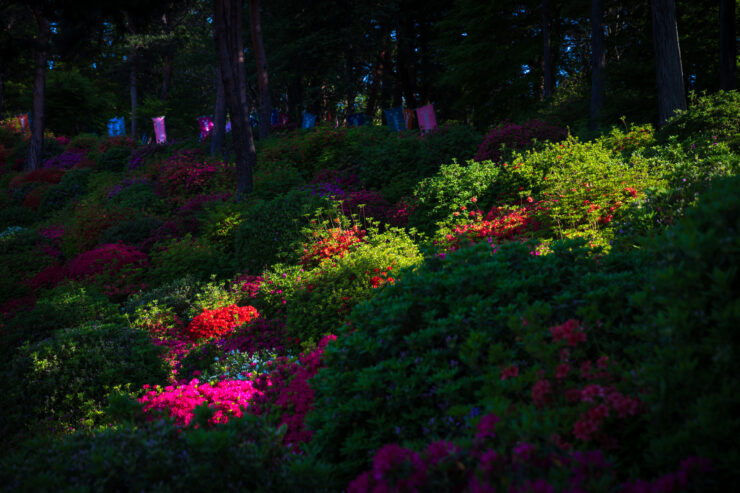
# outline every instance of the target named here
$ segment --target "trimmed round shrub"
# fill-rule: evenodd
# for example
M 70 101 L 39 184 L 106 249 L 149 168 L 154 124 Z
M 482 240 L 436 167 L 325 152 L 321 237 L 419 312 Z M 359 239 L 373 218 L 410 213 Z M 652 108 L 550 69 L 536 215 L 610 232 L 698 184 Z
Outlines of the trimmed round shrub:
M 140 245 L 146 242 L 163 223 L 161 219 L 154 217 L 143 217 L 114 224 L 102 232 L 99 239 L 103 243 L 122 243 L 130 245 Z
M 89 179 L 91 175 L 92 171 L 88 169 L 73 169 L 66 173 L 58 185 L 51 188 L 46 191 L 41 200 L 40 206 L 38 212 L 43 215 L 51 213 L 60 210 L 76 197 L 80 196 L 86 193 Z
M 704 147 L 714 145 L 718 142 L 727 142 L 736 153 L 740 148 L 740 105 L 740 91 L 720 91 L 710 95 L 698 95 L 694 92 L 690 96 L 690 103 L 688 111 L 680 111 L 665 124 L 657 133 L 658 141 L 664 143 L 672 136 L 676 136 L 680 141 L 700 147 Z
M 124 168 L 128 166 L 132 151 L 132 148 L 128 146 L 110 146 L 102 155 L 98 160 L 98 169 L 119 172 L 124 170 Z
M 9 412 L 4 413 L 3 431 L 12 435 L 21 435 L 38 430 L 58 432 L 91 427 L 106 422 L 103 409 L 107 403 L 107 395 L 116 388 L 137 389 L 144 385 L 164 382 L 167 375 L 159 348 L 155 347 L 143 332 L 113 324 L 89 324 L 77 328 L 60 331 L 49 338 L 35 344 L 27 344 L 20 348 L 13 359 L 3 384 Z
M 150 255 L 153 269 L 148 273 L 154 285 L 173 281 L 189 275 L 199 281 L 207 280 L 213 275 L 221 278 L 230 276 L 234 271 L 231 259 L 225 257 L 221 251 L 215 246 L 201 238 L 195 239 L 189 233 L 181 239 L 176 239 L 163 243 L 158 243 L 153 249 Z

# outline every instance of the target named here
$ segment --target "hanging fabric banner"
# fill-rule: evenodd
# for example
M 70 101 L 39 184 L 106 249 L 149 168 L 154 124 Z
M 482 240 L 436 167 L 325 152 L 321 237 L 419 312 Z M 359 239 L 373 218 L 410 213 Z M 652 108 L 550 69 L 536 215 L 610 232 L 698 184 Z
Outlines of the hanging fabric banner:
M 433 106 L 431 103 L 422 107 L 416 109 L 419 126 L 423 133 L 425 133 L 435 129 L 437 129 L 437 124 Z
M 287 113 L 280 112 L 279 115 L 279 120 L 278 125 L 282 128 L 289 126 L 290 122 L 290 117 Z
M 315 125 L 317 116 L 306 112 L 303 113 L 302 128 L 305 129 L 309 129 L 314 127 Z
M 273 109 L 271 113 L 270 122 L 271 126 L 273 127 L 279 124 L 279 113 L 278 109 Z
M 256 128 L 254 127 L 258 127 L 259 123 L 258 116 L 256 112 L 254 112 L 250 114 L 249 118 L 251 127 Z
M 412 109 L 403 109 L 403 117 L 405 124 L 406 129 L 410 130 L 415 127 L 416 119 L 416 112 Z
M 351 115 L 347 116 L 347 120 L 348 126 L 360 126 L 364 125 L 367 121 L 366 116 L 362 113 L 356 113 Z
M 390 129 L 395 132 L 401 131 L 406 129 L 406 124 L 405 124 L 403 111 L 401 107 L 395 107 L 383 111 L 385 116 L 386 122 Z
M 201 140 L 205 139 L 210 136 L 213 130 L 214 126 L 213 119 L 209 116 L 204 116 L 197 119 L 200 131 L 200 138 Z
M 146 145 L 148 142 L 148 136 L 144 133 L 142 133 L 142 145 Z
M 120 136 L 125 135 L 125 122 L 123 117 L 115 117 L 110 119 L 107 125 L 108 131 L 108 137 Z
M 225 130 L 227 133 L 231 131 L 232 129 L 231 123 L 230 120 L 226 122 L 225 126 Z
M 26 113 L 18 116 L 18 121 L 22 132 L 28 132 L 30 129 L 29 119 L 29 115 L 30 114 Z
M 166 142 L 166 133 L 165 128 L 164 115 L 159 117 L 152 117 L 152 119 L 154 126 L 155 139 L 157 144 L 162 144 Z

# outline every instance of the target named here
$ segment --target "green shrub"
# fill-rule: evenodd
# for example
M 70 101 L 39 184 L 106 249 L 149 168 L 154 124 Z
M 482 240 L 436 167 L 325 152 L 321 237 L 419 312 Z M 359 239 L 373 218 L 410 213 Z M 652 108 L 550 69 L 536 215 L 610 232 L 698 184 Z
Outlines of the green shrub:
M 40 215 L 45 215 L 52 212 L 58 211 L 65 207 L 69 201 L 86 193 L 88 182 L 92 173 L 91 169 L 73 169 L 66 172 L 59 184 L 47 190 L 43 196 L 38 211 Z
M 0 228 L 4 229 L 13 226 L 26 226 L 34 223 L 37 219 L 37 215 L 34 211 L 19 205 L 9 205 L 0 209 Z
M 125 188 L 111 198 L 109 203 L 113 206 L 124 209 L 132 209 L 154 214 L 160 213 L 165 210 L 165 202 L 155 193 L 153 184 L 148 182 L 143 183 L 137 183 Z
M 3 384 L 8 401 L 8 412 L 2 429 L 6 432 L 12 430 L 20 433 L 47 430 L 63 431 L 91 427 L 105 422 L 103 411 L 108 393 L 117 387 L 136 389 L 147 383 L 163 383 L 166 378 L 165 364 L 160 357 L 160 349 L 152 344 L 146 335 L 141 332 L 114 324 L 93 323 L 76 328 L 59 331 L 49 338 L 35 344 L 27 344 L 20 348 L 13 359 Z
M 231 275 L 234 271 L 231 259 L 226 258 L 215 246 L 200 238 L 195 239 L 188 233 L 185 237 L 158 244 L 154 251 L 150 255 L 153 268 L 150 273 L 152 284 L 161 284 L 185 277 L 190 276 L 200 281 L 206 281 L 213 275 L 223 278 Z
M 290 164 L 277 162 L 266 166 L 258 166 L 254 174 L 254 191 L 252 195 L 259 199 L 266 200 L 270 200 L 290 190 L 298 187 L 306 183 L 307 170 L 302 170 Z
M 224 491 L 285 492 L 306 491 L 327 492 L 331 471 L 317 463 L 311 455 L 296 454 L 281 443 L 284 430 L 276 430 L 266 425 L 262 419 L 248 415 L 212 429 L 183 429 L 160 421 L 144 426 L 125 425 L 89 434 L 76 433 L 62 439 L 40 439 L 28 442 L 14 454 L 4 458 L 0 467 L 0 488 L 21 491 L 148 491 L 177 492 Z M 213 472 L 218 463 L 218 474 Z
M 98 144 L 99 138 L 97 135 L 89 133 L 82 133 L 72 138 L 69 143 L 67 147 L 69 149 L 78 149 L 90 151 L 96 149 Z
M 644 310 L 646 319 L 643 325 L 645 368 L 644 385 L 654 391 L 649 397 L 651 411 L 649 460 L 653 466 L 661 466 L 687 454 L 704 456 L 711 460 L 726 488 L 732 488 L 740 455 L 735 439 L 740 430 L 737 411 L 740 406 L 740 371 L 736 363 L 740 350 L 737 328 L 740 324 L 740 196 L 740 176 L 714 181 L 711 187 L 674 227 L 655 239 L 653 246 L 658 258 L 657 270 L 651 283 L 635 297 L 635 303 Z
M 292 246 L 303 238 L 301 230 L 309 224 L 310 217 L 316 210 L 328 207 L 328 201 L 308 192 L 294 190 L 268 201 L 257 201 L 246 211 L 235 237 L 236 262 L 240 269 L 255 274 L 259 273 L 265 268 L 279 261 L 290 263 L 297 261 L 297 257 Z
M 462 205 L 469 206 L 471 197 L 476 197 L 480 206 L 484 209 L 491 207 L 497 197 L 498 188 L 496 182 L 501 172 L 501 168 L 490 161 L 477 162 L 469 161 L 463 165 L 454 160 L 451 164 L 442 165 L 438 173 L 419 182 L 414 191 L 414 208 L 409 218 L 409 225 L 427 233 L 433 233 L 437 223 L 448 218 L 454 211 L 458 211 Z
M 197 281 L 194 277 L 188 275 L 166 283 L 158 287 L 132 296 L 123 304 L 122 309 L 124 313 L 129 319 L 137 315 L 137 311 L 144 310 L 157 303 L 168 308 L 172 308 L 179 317 L 184 319 L 189 318 L 187 314 L 201 287 L 201 283 Z
M 118 172 L 123 171 L 128 166 L 130 157 L 132 152 L 131 148 L 127 146 L 114 146 L 106 150 L 98 160 L 98 169 Z
M 287 310 L 287 329 L 290 334 L 302 341 L 312 340 L 316 343 L 323 335 L 334 332 L 344 321 L 354 306 L 372 297 L 383 284 L 393 284 L 405 271 L 421 262 L 421 256 L 415 244 L 403 230 L 394 228 L 382 233 L 370 231 L 364 242 L 356 243 L 345 251 L 324 258 L 313 268 L 308 267 L 300 275 L 299 283 L 293 291 L 285 293 Z M 275 289 L 269 284 L 263 284 L 262 289 Z
M 128 245 L 138 245 L 151 237 L 155 230 L 156 230 L 164 223 L 161 219 L 154 217 L 143 217 L 113 224 L 102 232 L 99 239 L 100 243 L 117 243 L 121 242 Z
M 711 95 L 691 93 L 689 110 L 679 112 L 662 127 L 657 135 L 659 142 L 667 142 L 671 136 L 677 136 L 679 140 L 687 145 L 699 147 L 710 147 L 718 142 L 726 142 L 736 153 L 740 148 L 740 91 L 720 91 Z
M 223 251 L 228 253 L 234 256 L 235 241 L 235 237 L 240 225 L 244 221 L 245 213 L 248 207 L 241 203 L 230 202 L 219 202 L 207 205 L 201 219 L 203 237 Z
M 325 349 L 326 366 L 311 382 L 316 393 L 315 410 L 308 418 L 308 424 L 315 432 L 313 444 L 321 450 L 323 459 L 339 466 L 349 479 L 367 465 L 371 452 L 386 443 L 423 443 L 438 438 L 452 439 L 466 431 L 466 417 L 486 409 L 520 420 L 513 428 L 523 440 L 549 432 L 562 432 L 562 425 L 569 423 L 561 408 L 532 409 L 527 390 L 554 355 L 533 350 L 549 333 L 546 328 L 577 317 L 589 331 L 583 354 L 593 359 L 605 354 L 618 360 L 629 356 L 635 312 L 628 305 L 627 296 L 642 285 L 646 262 L 637 256 L 611 256 L 598 259 L 579 242 L 554 243 L 551 255 L 531 256 L 532 245 L 508 243 L 492 254 L 488 244 L 466 248 L 444 258 L 429 258 L 420 268 L 405 275 L 401 282 L 380 291 L 369 302 L 356 306 L 336 341 Z M 501 367 L 519 361 L 525 378 L 518 385 L 500 378 Z M 508 404 L 516 405 L 521 414 L 507 409 Z

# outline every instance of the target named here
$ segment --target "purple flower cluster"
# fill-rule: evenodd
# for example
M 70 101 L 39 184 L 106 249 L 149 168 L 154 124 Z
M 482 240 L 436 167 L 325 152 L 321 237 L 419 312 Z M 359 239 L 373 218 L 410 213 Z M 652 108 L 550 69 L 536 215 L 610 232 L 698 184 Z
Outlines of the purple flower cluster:
M 43 162 L 41 168 L 51 168 L 70 169 L 76 165 L 86 157 L 86 151 L 82 150 L 68 150 L 54 157 L 48 159 Z

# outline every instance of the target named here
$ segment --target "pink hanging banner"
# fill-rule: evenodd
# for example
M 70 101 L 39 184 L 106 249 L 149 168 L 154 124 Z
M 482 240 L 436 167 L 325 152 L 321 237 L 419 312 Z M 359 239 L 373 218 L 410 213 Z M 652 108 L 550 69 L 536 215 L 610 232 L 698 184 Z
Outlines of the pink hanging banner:
M 406 125 L 406 129 L 410 130 L 414 128 L 416 120 L 416 114 L 414 110 L 410 109 L 403 109 L 403 117 Z
M 153 122 L 156 141 L 157 144 L 162 144 L 166 142 L 166 137 L 165 124 L 164 119 L 166 117 L 162 116 L 160 117 L 152 117 Z
M 437 129 L 437 124 L 433 106 L 432 104 L 428 104 L 428 105 L 417 108 L 416 111 L 419 127 L 422 131 L 422 133 Z
M 207 116 L 205 117 L 200 117 L 197 119 L 198 121 L 200 132 L 200 140 L 204 139 L 210 136 L 214 127 L 214 123 L 211 117 Z

